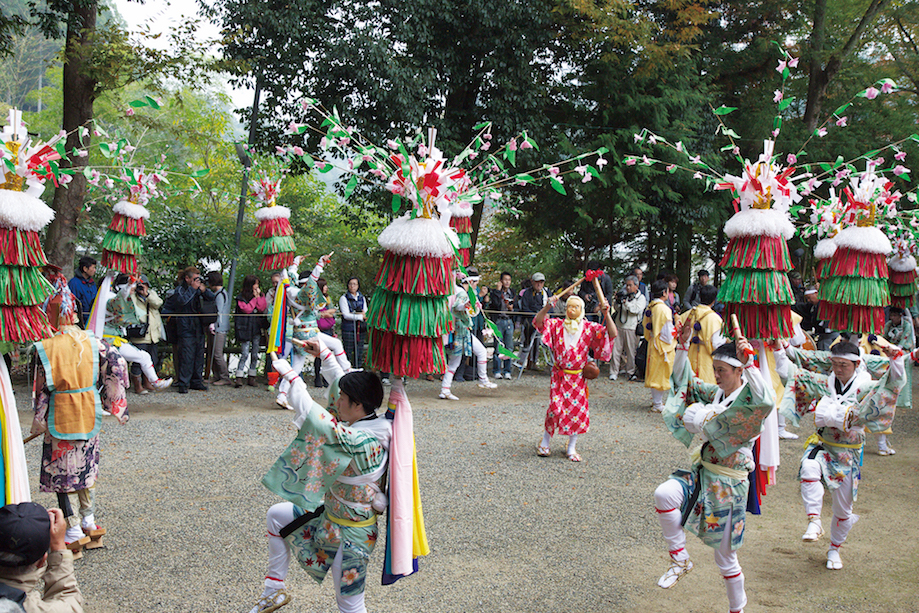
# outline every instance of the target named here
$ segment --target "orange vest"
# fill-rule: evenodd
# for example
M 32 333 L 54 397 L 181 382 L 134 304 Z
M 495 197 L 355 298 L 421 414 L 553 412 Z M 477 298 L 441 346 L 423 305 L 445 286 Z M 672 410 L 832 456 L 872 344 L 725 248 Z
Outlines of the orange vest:
M 99 367 L 99 342 L 89 334 L 80 344 L 70 334 L 60 334 L 35 344 L 36 349 L 45 372 L 47 386 L 50 392 L 48 415 L 48 430 L 52 437 L 62 440 L 87 440 L 98 434 L 102 423 L 102 409 L 100 396 L 96 386 Z

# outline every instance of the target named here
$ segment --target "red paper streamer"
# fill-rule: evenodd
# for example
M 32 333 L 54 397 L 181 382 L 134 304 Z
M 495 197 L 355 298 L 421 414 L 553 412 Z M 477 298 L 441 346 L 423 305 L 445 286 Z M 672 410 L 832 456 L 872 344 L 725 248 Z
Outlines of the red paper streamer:
M 107 250 L 103 250 L 101 265 L 112 270 L 116 270 L 130 275 L 136 277 L 138 276 L 138 264 L 135 255 L 131 254 L 124 254 Z
M 294 252 L 281 252 L 277 253 L 264 255 L 259 266 L 259 270 L 266 271 L 280 270 L 280 269 L 288 267 L 293 264 L 294 256 Z
M 0 227 L 0 262 L 6 265 L 28 267 L 43 266 L 48 263 L 43 250 L 40 235 L 36 232 L 10 228 Z
M 50 324 L 44 311 L 38 306 L 18 306 L 0 305 L 0 341 L 23 342 L 37 341 L 48 335 L 44 332 L 50 331 Z
M 737 314 L 742 334 L 748 339 L 767 339 L 790 338 L 793 334 L 793 325 L 790 305 L 769 305 L 726 303 L 724 311 L 724 321 L 729 322 L 732 315 Z M 733 334 L 733 330 L 728 332 Z
M 818 310 L 818 316 L 827 322 L 827 326 L 831 329 L 841 331 L 846 331 L 858 334 L 882 334 L 885 322 L 884 307 L 870 307 L 857 305 L 830 303 L 821 300 Z
M 417 378 L 425 374 L 444 374 L 446 360 L 444 355 L 442 335 L 431 338 L 398 336 L 393 333 L 375 329 L 370 329 L 370 343 L 373 369 L 383 372 L 389 372 L 393 376 Z
M 146 236 L 145 227 L 143 218 L 134 219 L 119 213 L 115 213 L 108 227 L 110 229 L 114 231 L 134 236 Z
M 260 221 L 253 235 L 259 238 L 268 238 L 278 236 L 293 236 L 294 233 L 288 218 L 275 218 Z
M 374 281 L 375 285 L 381 285 L 386 289 L 394 293 L 404 293 L 429 296 L 436 295 L 449 295 L 452 289 L 452 277 L 453 257 L 440 258 L 407 256 L 399 255 L 386 251 L 379 271 Z
M 855 250 L 845 247 L 839 247 L 834 254 L 824 272 L 825 276 L 835 276 L 839 277 L 858 276 L 865 278 L 887 278 L 889 270 L 886 257 L 882 254 L 871 253 Z

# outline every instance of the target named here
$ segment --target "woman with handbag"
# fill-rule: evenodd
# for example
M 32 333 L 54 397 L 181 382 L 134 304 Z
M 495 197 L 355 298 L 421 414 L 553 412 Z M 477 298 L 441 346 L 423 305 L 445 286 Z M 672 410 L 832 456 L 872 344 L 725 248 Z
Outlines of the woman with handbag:
M 163 304 L 163 300 L 149 285 L 148 278 L 142 274 L 131 296 L 135 314 L 140 325 L 126 327 L 125 332 L 130 343 L 139 349 L 149 354 L 152 360 L 154 369 L 159 368 L 159 358 L 157 345 L 165 336 L 162 318 L 160 310 Z M 133 362 L 130 371 L 131 380 L 135 393 L 143 394 L 153 390 L 153 382 L 143 374 L 140 363 Z
M 241 356 L 236 370 L 235 387 L 241 387 L 243 380 L 246 375 L 246 364 L 248 360 L 248 384 L 253 387 L 257 386 L 256 379 L 262 329 L 267 303 L 266 299 L 261 293 L 258 280 L 255 275 L 247 275 L 244 279 L 241 293 L 237 297 L 237 305 L 235 321 L 235 331 L 237 340 L 241 345 Z

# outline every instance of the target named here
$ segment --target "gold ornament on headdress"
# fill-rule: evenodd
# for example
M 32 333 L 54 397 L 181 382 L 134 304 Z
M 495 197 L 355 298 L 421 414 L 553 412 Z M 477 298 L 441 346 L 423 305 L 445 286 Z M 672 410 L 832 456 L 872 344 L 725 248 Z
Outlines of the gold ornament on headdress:
M 0 183 L 0 189 L 5 189 L 15 191 L 21 191 L 25 182 L 24 178 L 13 172 L 6 172 L 4 176 L 5 180 L 3 183 Z M 5 144 L 6 148 L 18 159 L 18 155 L 21 144 L 14 141 Z
M 856 212 L 856 227 L 871 227 L 875 225 L 876 213 L 876 204 L 872 201 Z
M 771 193 L 772 185 L 766 187 L 764 192 L 757 193 L 755 201 L 751 204 L 752 208 L 756 209 L 767 210 L 771 208 L 772 200 L 772 195 Z M 758 180 L 767 168 L 767 164 L 763 163 L 757 163 L 754 177 Z

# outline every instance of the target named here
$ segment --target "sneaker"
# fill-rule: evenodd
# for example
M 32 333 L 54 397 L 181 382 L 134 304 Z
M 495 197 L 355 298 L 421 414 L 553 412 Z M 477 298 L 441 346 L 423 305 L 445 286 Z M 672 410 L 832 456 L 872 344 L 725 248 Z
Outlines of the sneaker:
M 271 613 L 290 603 L 291 598 L 288 592 L 284 589 L 279 589 L 259 599 L 255 607 L 253 607 L 248 613 Z
M 439 396 L 440 399 L 457 400 L 459 400 L 459 398 L 451 393 L 450 391 L 446 390 L 442 390 Z
M 156 381 L 153 384 L 154 391 L 160 391 L 164 389 L 169 388 L 173 382 L 172 378 L 165 379 L 161 378 Z
M 609 380 L 613 381 L 617 380 L 618 376 L 618 374 L 610 373 L 609 378 Z
M 816 542 L 825 533 L 822 527 L 822 523 L 819 517 L 810 518 L 805 533 L 801 536 L 803 542 Z
M 382 378 L 381 383 L 382 381 L 382 385 L 387 386 L 391 385 L 391 382 L 389 378 Z
M 671 557 L 671 565 L 658 582 L 658 586 L 664 589 L 670 588 L 686 574 L 692 570 L 693 564 L 689 558 L 682 560 L 676 560 Z
M 795 440 L 799 438 L 798 435 L 783 429 L 784 430 L 779 430 L 778 435 L 779 439 L 790 440 Z
M 486 380 L 478 382 L 478 386 L 479 388 L 488 389 L 493 389 L 498 387 L 496 383 Z

